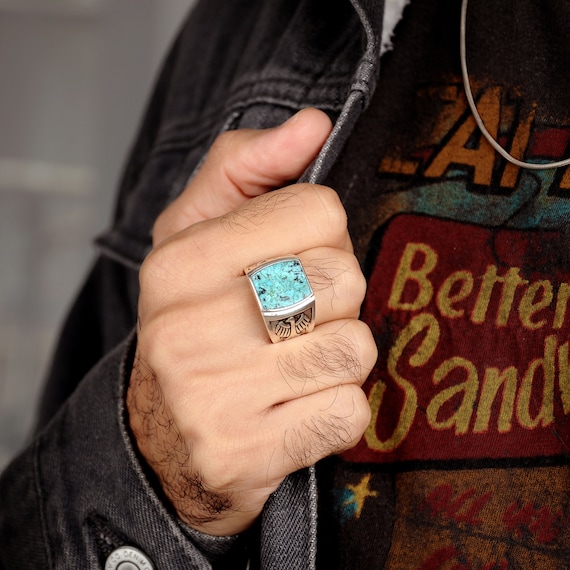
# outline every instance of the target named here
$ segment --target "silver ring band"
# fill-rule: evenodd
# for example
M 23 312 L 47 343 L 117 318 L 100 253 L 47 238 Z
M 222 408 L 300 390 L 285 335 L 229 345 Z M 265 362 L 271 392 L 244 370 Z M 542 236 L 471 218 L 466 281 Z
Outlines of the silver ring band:
M 263 262 L 245 270 L 256 299 L 270 338 L 274 343 L 311 332 L 315 325 L 315 297 L 306 274 L 299 258 L 295 256 L 288 256 Z

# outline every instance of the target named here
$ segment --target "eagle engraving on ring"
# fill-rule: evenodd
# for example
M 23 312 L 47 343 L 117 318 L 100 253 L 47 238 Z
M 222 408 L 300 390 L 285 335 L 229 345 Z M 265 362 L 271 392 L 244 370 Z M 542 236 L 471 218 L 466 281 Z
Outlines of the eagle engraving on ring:
M 274 331 L 276 335 L 283 339 L 285 339 L 303 334 L 308 331 L 308 329 L 311 323 L 311 318 L 306 311 L 279 321 L 274 326 Z

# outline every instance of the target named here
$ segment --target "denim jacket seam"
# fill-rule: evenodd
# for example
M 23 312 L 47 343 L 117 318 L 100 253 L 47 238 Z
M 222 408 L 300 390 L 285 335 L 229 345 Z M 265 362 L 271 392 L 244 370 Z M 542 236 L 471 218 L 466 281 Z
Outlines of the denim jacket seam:
M 207 129 L 208 123 L 215 121 L 219 113 L 217 108 L 210 113 L 189 119 L 185 118 L 174 119 L 162 127 L 157 138 L 157 143 L 150 154 L 158 153 L 163 145 L 179 142 L 182 137 L 188 137 L 194 132 L 202 132 Z M 274 94 L 269 90 L 254 95 L 244 96 L 244 92 L 255 83 L 250 84 L 242 84 L 237 89 L 233 90 L 224 106 L 224 110 L 228 113 L 245 108 L 252 105 L 261 103 L 280 104 L 291 109 L 306 106 L 304 101 Z M 333 96 L 321 96 L 318 101 L 312 102 L 320 107 L 339 110 L 341 107 Z M 332 81 L 330 85 L 348 89 L 351 81 Z M 308 81 L 298 81 L 297 86 L 302 87 L 308 87 Z M 291 86 L 291 82 L 284 78 L 279 80 Z M 195 145 L 196 139 L 191 141 Z M 273 84 L 278 80 L 272 80 Z

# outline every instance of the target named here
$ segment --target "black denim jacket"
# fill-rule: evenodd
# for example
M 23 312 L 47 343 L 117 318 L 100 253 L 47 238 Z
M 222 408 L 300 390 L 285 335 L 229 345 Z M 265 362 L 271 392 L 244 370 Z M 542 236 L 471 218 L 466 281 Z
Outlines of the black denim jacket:
M 122 181 L 112 228 L 97 240 L 100 254 L 67 320 L 46 385 L 35 440 L 3 473 L 0 483 L 0 568 L 69 569 L 105 568 L 108 555 L 116 546 L 133 546 L 144 552 L 158 569 L 209 568 L 223 564 L 234 569 L 242 565 L 240 539 L 207 537 L 189 530 L 171 512 L 139 460 L 128 434 L 124 398 L 132 353 L 138 289 L 137 269 L 151 246 L 151 227 L 156 216 L 184 187 L 216 136 L 226 128 L 266 128 L 280 123 L 300 109 L 311 105 L 327 112 L 335 122 L 333 133 L 303 179 L 314 183 L 323 180 L 373 92 L 379 65 L 383 0 L 204 0 L 196 7 L 172 48 L 156 87 Z M 271 497 L 264 511 L 252 566 L 275 569 L 314 568 L 316 545 L 316 483 L 313 469 L 292 474 Z

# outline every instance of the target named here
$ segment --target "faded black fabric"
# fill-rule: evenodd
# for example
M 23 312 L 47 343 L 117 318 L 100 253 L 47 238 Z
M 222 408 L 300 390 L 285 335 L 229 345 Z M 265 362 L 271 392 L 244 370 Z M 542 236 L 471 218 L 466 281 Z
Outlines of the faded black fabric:
M 373 101 L 361 117 L 325 182 L 337 190 L 348 212 L 350 232 L 370 286 L 360 317 L 371 326 L 379 349 L 378 363 L 364 387 L 373 411 L 372 425 L 356 449 L 318 465 L 320 496 L 319 565 L 324 568 L 471 568 L 493 570 L 501 568 L 566 569 L 570 558 L 570 455 L 570 402 L 566 397 L 566 350 L 569 331 L 568 312 L 554 325 L 557 291 L 564 291 L 570 281 L 568 168 L 532 171 L 508 166 L 481 136 L 465 100 L 459 56 L 459 1 L 423 0 L 411 3 L 396 32 L 394 50 L 385 56 Z M 470 0 L 467 21 L 467 53 L 471 84 L 482 116 L 494 136 L 517 156 L 532 162 L 548 162 L 570 157 L 570 48 L 566 40 L 570 22 L 569 3 Z M 473 293 L 456 303 L 450 314 L 436 301 L 410 308 L 395 302 L 398 268 L 407 267 L 403 246 L 416 251 L 403 294 L 411 306 L 426 283 L 433 287 L 433 298 L 443 294 L 442 281 L 458 274 L 473 276 Z M 485 296 L 481 283 L 488 282 L 490 267 L 499 277 L 521 275 L 509 301 L 500 281 L 494 282 L 483 317 L 473 317 Z M 404 415 L 404 398 L 417 397 L 411 422 L 394 448 L 383 447 Z M 524 319 L 527 287 L 546 290 L 543 308 L 530 319 Z M 400 356 L 397 346 L 408 326 L 422 318 L 428 323 Z M 437 338 L 435 350 L 425 363 L 411 363 L 423 338 Z M 470 378 L 477 390 L 471 399 L 463 390 Z M 496 392 L 488 389 L 498 371 L 502 382 Z M 425 272 L 423 251 L 435 265 Z M 434 406 L 437 397 L 446 399 L 446 406 Z M 454 372 L 437 376 L 449 364 Z M 525 417 L 525 397 L 532 412 Z M 454 424 L 462 410 L 465 421 Z

